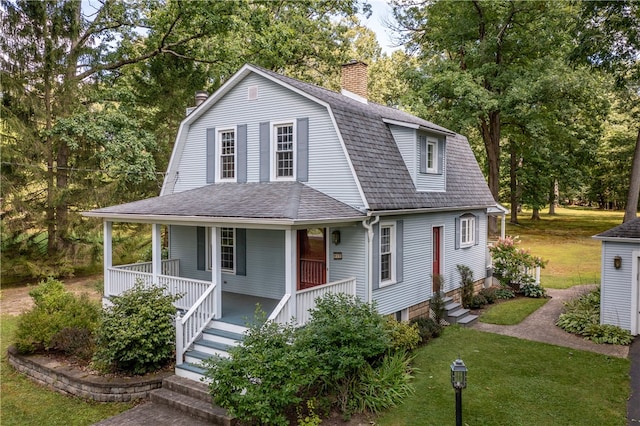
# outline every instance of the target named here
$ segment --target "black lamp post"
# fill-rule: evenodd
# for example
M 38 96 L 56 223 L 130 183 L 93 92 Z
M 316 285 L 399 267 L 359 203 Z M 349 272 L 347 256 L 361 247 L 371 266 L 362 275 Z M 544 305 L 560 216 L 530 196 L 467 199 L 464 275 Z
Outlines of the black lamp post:
M 466 388 L 467 383 L 466 381 L 467 369 L 462 360 L 458 358 L 451 365 L 451 383 L 456 393 L 456 426 L 462 426 L 462 404 L 461 395 L 462 389 Z

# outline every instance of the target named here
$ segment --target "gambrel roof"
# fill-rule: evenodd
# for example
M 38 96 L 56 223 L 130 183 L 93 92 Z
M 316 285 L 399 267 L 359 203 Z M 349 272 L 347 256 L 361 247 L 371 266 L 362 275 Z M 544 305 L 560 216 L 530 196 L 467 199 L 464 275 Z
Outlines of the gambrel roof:
M 192 190 L 172 194 L 165 181 L 161 196 L 126 204 L 98 209 L 85 214 L 89 216 L 133 220 L 140 218 L 168 217 L 196 218 L 239 218 L 289 222 L 356 219 L 368 213 L 387 213 L 427 210 L 456 210 L 492 207 L 496 205 L 466 138 L 447 129 L 399 110 L 370 102 L 366 103 L 321 87 L 284 76 L 254 65 L 246 65 L 230 79 L 182 122 L 167 174 L 171 177 L 172 167 L 177 167 L 189 126 L 249 74 L 254 73 L 325 106 L 337 126 L 336 131 L 343 142 L 365 202 L 366 210 L 358 210 L 298 182 L 242 183 L 219 183 Z M 390 129 L 390 124 L 446 136 L 446 190 L 439 192 L 421 192 L 417 190 Z

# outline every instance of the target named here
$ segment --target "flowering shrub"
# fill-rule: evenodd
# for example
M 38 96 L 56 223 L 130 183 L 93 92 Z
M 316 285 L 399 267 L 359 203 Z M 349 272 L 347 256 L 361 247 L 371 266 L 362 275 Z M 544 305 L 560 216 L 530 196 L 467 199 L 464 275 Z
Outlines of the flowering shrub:
M 492 255 L 496 275 L 503 286 L 509 286 L 517 290 L 524 286 L 535 282 L 535 277 L 530 273 L 537 267 L 544 267 L 546 263 L 540 258 L 532 255 L 526 250 L 516 247 L 518 237 L 501 238 L 489 248 Z

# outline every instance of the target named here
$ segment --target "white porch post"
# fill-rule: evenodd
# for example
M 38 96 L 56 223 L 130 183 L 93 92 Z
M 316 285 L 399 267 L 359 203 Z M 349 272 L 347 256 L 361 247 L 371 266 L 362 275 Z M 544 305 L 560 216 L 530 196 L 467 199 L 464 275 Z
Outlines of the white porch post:
M 162 274 L 162 265 L 161 242 L 161 225 L 156 223 L 155 222 L 152 226 L 152 283 L 158 286 L 159 282 L 158 276 Z
M 288 303 L 289 309 L 289 318 L 295 317 L 297 316 L 296 293 L 296 285 L 297 269 L 295 259 L 297 258 L 296 254 L 297 248 L 297 232 L 289 228 L 285 230 L 285 294 L 290 294 L 291 296 Z
M 220 252 L 219 252 L 221 244 L 221 239 L 219 227 L 211 227 L 211 235 L 210 240 L 212 243 L 210 248 L 212 271 L 212 285 L 215 285 L 214 294 L 215 292 L 215 312 L 214 319 L 220 319 L 222 316 L 222 283 L 221 260 Z
M 506 215 L 507 214 L 503 213 L 501 219 L 501 238 L 503 239 L 505 238 L 506 226 Z
M 108 297 L 110 294 L 110 286 L 111 286 L 109 270 L 113 266 L 112 249 L 112 222 L 108 221 L 104 221 L 103 226 L 103 269 L 104 297 Z

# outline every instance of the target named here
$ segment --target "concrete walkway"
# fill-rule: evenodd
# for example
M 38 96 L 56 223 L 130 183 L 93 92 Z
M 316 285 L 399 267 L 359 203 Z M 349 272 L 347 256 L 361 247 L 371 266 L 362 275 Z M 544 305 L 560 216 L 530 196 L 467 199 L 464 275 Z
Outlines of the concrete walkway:
M 554 324 L 563 310 L 563 302 L 577 297 L 597 287 L 597 285 L 581 285 L 562 290 L 556 289 L 547 289 L 547 294 L 552 297 L 547 303 L 532 314 L 519 324 L 510 326 L 497 325 L 478 322 L 471 327 L 478 330 L 516 337 L 518 338 L 604 354 L 610 356 L 622 358 L 629 358 L 631 362 L 630 375 L 631 394 L 627 404 L 627 413 L 628 425 L 640 425 L 640 336 L 636 337 L 631 346 L 626 346 L 594 343 L 579 336 L 567 333 Z

